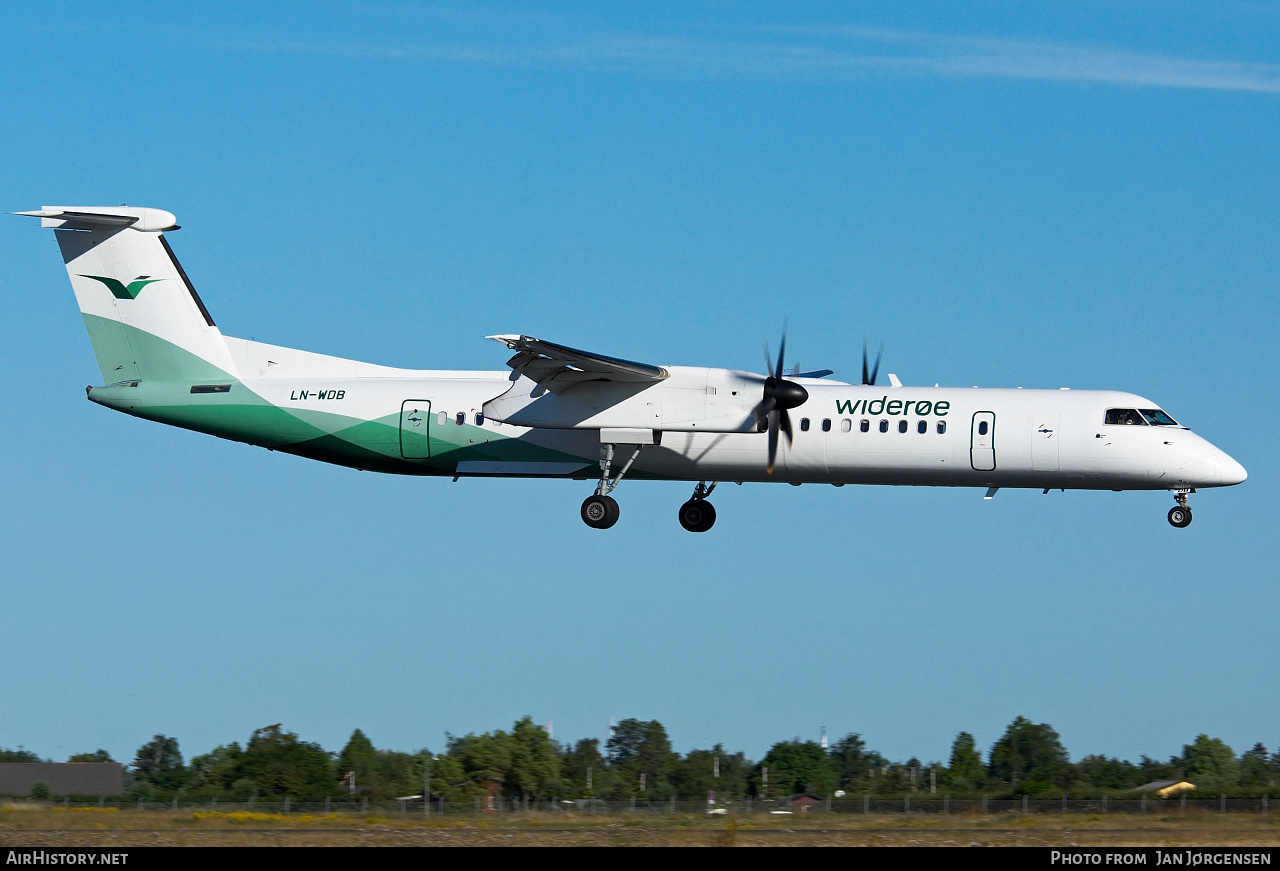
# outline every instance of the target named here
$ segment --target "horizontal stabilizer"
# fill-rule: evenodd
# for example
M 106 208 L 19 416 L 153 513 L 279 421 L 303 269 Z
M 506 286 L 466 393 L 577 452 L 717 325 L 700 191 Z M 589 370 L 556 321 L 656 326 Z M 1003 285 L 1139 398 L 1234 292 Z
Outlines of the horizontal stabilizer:
M 45 206 L 40 210 L 17 212 L 12 214 L 42 218 L 44 228 L 87 229 L 110 227 L 131 227 L 138 231 L 155 232 L 179 229 L 174 215 L 166 211 L 152 208 L 110 207 L 67 207 Z

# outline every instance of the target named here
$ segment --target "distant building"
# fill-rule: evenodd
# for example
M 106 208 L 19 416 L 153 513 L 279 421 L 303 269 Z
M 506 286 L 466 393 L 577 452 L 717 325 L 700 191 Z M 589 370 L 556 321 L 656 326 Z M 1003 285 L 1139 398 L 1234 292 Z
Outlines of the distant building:
M 1155 781 L 1136 787 L 1131 791 L 1141 793 L 1154 793 L 1158 796 L 1164 798 L 1185 791 L 1195 789 L 1195 784 L 1185 780 L 1166 780 L 1162 781 Z
M 787 805 L 792 811 L 801 813 L 808 812 L 810 808 L 816 805 L 825 805 L 825 800 L 817 796 L 806 794 L 799 794 L 789 797 L 786 801 Z
M 23 797 L 30 796 L 36 783 L 43 782 L 49 786 L 51 794 L 61 796 L 103 796 L 122 795 L 124 791 L 124 765 L 114 762 L 92 763 L 47 763 L 0 763 L 0 795 Z

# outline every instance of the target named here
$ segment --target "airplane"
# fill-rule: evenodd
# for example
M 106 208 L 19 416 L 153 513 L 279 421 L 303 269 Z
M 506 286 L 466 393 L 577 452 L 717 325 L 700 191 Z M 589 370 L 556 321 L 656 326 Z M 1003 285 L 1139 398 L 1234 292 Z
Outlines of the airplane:
M 56 236 L 105 384 L 86 388 L 88 400 L 130 415 L 354 469 L 422 476 L 560 478 L 596 482 L 580 511 L 587 526 L 606 530 L 620 519 L 613 493 L 625 477 L 695 483 L 693 494 L 678 509 L 679 524 L 691 532 L 707 532 L 717 519 L 709 497 L 720 482 L 985 487 L 988 500 L 1001 488 L 1171 491 L 1175 502 L 1167 521 L 1181 529 L 1193 520 L 1187 497 L 1199 489 L 1237 485 L 1248 477 L 1241 464 L 1143 397 L 1118 391 L 907 387 L 892 373 L 889 388 L 876 386 L 881 357 L 870 368 L 864 341 L 861 384 L 828 380 L 831 370 L 785 372 L 785 326 L 776 366 L 766 345 L 766 373 L 634 362 L 517 334 L 488 336 L 514 353 L 503 372 L 395 369 L 222 335 L 165 237 L 178 228 L 174 214 L 150 207 L 48 207 L 14 214 L 38 217 Z

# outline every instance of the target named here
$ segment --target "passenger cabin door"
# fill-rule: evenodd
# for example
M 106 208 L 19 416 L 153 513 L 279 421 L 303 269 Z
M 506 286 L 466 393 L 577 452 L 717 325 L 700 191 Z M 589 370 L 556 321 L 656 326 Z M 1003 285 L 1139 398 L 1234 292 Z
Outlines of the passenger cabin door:
M 407 459 L 425 459 L 430 457 L 430 440 L 429 436 L 431 404 L 429 400 L 407 400 L 402 403 L 402 410 L 400 416 L 400 447 L 402 456 Z
M 971 442 L 971 462 L 972 468 L 978 471 L 990 471 L 996 469 L 996 462 L 994 444 L 995 413 L 987 411 L 981 411 L 974 414 L 972 419 Z
M 1060 468 L 1059 453 L 1060 434 L 1059 436 L 1060 414 L 1047 412 L 1034 412 L 1033 417 L 1032 448 L 1032 468 L 1036 471 L 1056 471 Z

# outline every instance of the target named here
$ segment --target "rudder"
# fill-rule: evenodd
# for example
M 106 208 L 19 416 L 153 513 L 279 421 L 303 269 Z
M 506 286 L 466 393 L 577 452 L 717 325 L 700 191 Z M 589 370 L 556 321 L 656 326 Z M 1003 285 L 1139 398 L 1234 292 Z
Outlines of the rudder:
M 225 341 L 165 239 L 163 231 L 178 229 L 171 214 L 160 210 L 119 207 L 44 207 L 41 211 L 19 213 L 42 218 L 42 226 L 54 228 L 67 270 L 106 384 L 136 381 L 206 381 L 234 377 L 235 367 Z

